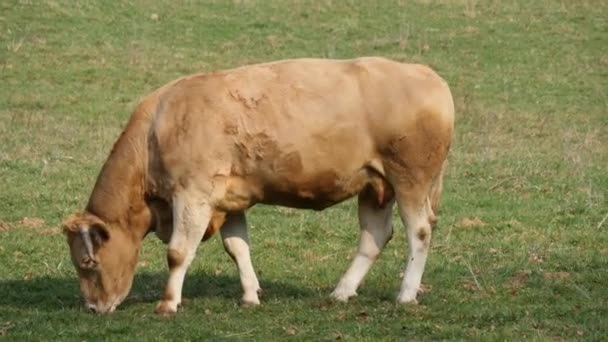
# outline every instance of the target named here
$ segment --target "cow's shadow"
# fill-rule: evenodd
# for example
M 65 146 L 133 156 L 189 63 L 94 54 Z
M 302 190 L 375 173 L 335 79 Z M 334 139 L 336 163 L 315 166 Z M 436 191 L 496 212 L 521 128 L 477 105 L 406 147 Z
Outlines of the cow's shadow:
M 76 276 L 72 278 L 44 276 L 27 280 L 0 280 L 0 307 L 19 309 L 28 308 L 46 311 L 57 311 L 65 309 L 73 309 L 82 307 L 82 301 Z M 237 304 L 241 294 L 239 278 L 235 276 L 215 275 L 197 271 L 189 273 L 184 284 L 183 297 L 186 302 L 189 298 L 213 297 L 220 297 Z M 141 303 L 151 303 L 159 301 L 167 279 L 167 272 L 155 272 L 153 273 L 140 273 L 135 276 L 133 287 L 125 302 L 121 305 L 122 309 Z M 263 281 L 261 285 L 264 291 L 263 301 L 269 298 L 303 298 L 318 295 L 316 291 L 279 282 Z

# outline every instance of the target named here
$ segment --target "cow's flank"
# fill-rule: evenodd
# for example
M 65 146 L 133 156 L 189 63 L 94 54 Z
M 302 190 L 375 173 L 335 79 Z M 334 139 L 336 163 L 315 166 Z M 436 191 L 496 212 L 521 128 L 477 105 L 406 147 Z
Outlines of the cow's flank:
M 425 265 L 442 188 L 442 178 L 453 131 L 454 117 L 453 101 L 447 84 L 429 67 L 369 57 L 351 60 L 295 59 L 183 77 L 160 88 L 141 100 L 103 166 L 84 212 L 65 220 L 65 230 L 87 307 L 96 312 L 111 312 L 127 296 L 131 285 L 141 240 L 152 231 L 168 245 L 167 259 L 170 275 L 157 313 L 175 313 L 181 299 L 184 278 L 199 243 L 219 231 L 228 254 L 233 258 L 239 271 L 243 291 L 242 302 L 249 305 L 259 304 L 259 283 L 251 262 L 245 212 L 257 203 L 321 210 L 358 195 L 358 213 L 361 232 L 357 255 L 331 295 L 343 302 L 354 296 L 360 283 L 392 235 L 392 209 L 395 202 L 407 231 L 409 254 L 398 302 L 415 303 Z

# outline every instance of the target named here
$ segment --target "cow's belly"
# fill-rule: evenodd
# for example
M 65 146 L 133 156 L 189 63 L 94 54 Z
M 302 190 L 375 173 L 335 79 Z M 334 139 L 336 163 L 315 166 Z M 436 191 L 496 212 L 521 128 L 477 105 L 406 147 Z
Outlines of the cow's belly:
M 285 206 L 295 208 L 321 210 L 334 205 L 352 197 L 367 188 L 373 190 L 376 197 L 378 206 L 383 206 L 393 198 L 393 189 L 388 183 L 378 172 L 368 166 L 362 166 L 361 168 L 347 172 L 338 172 L 328 169 L 294 177 L 283 176 L 275 174 L 269 177 L 259 176 L 246 178 L 237 176 L 229 177 L 226 188 L 225 196 L 219 202 L 218 208 L 227 211 L 240 211 L 252 206 L 257 203 Z
M 266 204 L 273 204 L 297 208 L 321 210 L 345 200 L 360 192 L 365 186 L 373 180 L 373 176 L 365 167 L 351 172 L 338 172 L 330 169 L 318 171 L 312 174 L 292 178 L 279 176 L 268 179 L 262 184 L 259 202 Z
M 292 143 L 277 143 L 279 153 L 274 157 L 267 160 L 259 161 L 256 168 L 259 181 L 260 196 L 258 202 L 297 208 L 321 210 L 350 198 L 358 193 L 368 184 L 378 178 L 379 174 L 366 166 L 373 155 L 371 142 L 366 139 L 361 130 L 347 125 L 339 126 L 326 123 L 322 135 L 302 134 L 302 138 L 284 138 L 276 141 L 286 140 Z M 288 133 L 284 133 L 283 137 L 289 137 Z M 352 131 L 348 131 L 346 127 L 350 127 Z M 295 146 L 290 150 L 289 145 Z

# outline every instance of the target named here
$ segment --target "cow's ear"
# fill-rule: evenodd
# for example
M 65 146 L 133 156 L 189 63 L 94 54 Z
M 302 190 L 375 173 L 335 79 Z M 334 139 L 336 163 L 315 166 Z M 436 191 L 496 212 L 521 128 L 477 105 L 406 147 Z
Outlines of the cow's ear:
M 78 213 L 69 216 L 63 221 L 61 226 L 62 230 L 63 233 L 66 234 L 70 232 L 76 232 L 80 230 L 81 229 L 82 219 L 82 214 Z

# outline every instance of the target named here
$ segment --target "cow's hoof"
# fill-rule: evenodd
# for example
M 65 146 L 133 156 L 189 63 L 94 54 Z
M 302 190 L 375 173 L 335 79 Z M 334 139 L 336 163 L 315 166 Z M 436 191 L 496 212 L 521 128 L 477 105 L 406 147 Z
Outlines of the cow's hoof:
M 264 291 L 260 288 L 258 288 L 255 292 L 251 291 L 251 292 L 244 293 L 240 301 L 241 306 L 244 307 L 253 307 L 258 306 L 261 304 L 259 299 L 262 295 Z
M 252 308 L 260 306 L 262 304 L 258 301 L 256 302 L 254 301 L 247 301 L 241 300 L 240 306 L 243 308 Z
M 407 297 L 403 296 L 402 298 L 401 296 L 397 298 L 397 302 L 402 305 L 408 305 L 406 306 L 413 305 L 417 305 L 418 303 L 416 297 Z
M 176 314 L 178 305 L 169 301 L 163 300 L 158 303 L 155 309 L 155 313 L 164 316 L 170 316 Z
M 353 290 L 345 290 L 337 288 L 331 293 L 331 297 L 340 302 L 348 302 L 349 299 L 357 296 L 357 292 Z
M 249 298 L 243 297 L 241 300 L 241 307 L 242 307 L 246 308 L 259 306 L 261 304 L 259 298 L 258 299 L 257 296 L 254 298 Z

